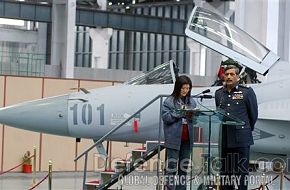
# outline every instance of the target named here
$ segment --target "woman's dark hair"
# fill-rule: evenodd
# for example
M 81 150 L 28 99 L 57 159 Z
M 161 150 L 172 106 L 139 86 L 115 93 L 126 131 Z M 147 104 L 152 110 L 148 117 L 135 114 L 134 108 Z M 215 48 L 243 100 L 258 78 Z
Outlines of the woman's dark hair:
M 184 75 L 177 77 L 176 80 L 174 87 L 174 89 L 171 95 L 172 96 L 173 96 L 175 103 L 179 98 L 181 89 L 183 85 L 188 84 L 190 87 L 190 89 L 187 95 L 188 98 L 186 99 L 189 101 L 190 99 L 191 91 L 192 87 L 192 83 L 189 77 L 188 77 Z M 186 102 L 184 103 L 190 103 L 188 102 Z

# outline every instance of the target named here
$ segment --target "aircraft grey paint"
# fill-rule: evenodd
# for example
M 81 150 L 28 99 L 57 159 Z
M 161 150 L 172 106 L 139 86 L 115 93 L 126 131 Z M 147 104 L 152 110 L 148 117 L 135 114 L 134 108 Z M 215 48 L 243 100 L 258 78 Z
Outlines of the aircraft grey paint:
M 170 94 L 173 88 L 173 84 L 163 84 L 135 85 L 125 84 L 123 85 L 100 88 L 93 90 L 88 93 L 80 92 L 28 102 L 6 107 L 0 109 L 0 123 L 22 129 L 39 132 L 72 137 L 98 139 L 108 132 L 120 122 L 135 112 L 148 102 L 160 94 Z M 261 84 L 251 85 L 257 95 L 259 107 L 259 117 L 254 134 L 255 138 L 255 144 L 251 150 L 258 152 L 278 154 L 290 154 L 290 134 L 289 130 L 290 124 L 290 78 L 287 74 L 290 73 L 290 65 L 288 62 L 276 61 L 279 59 L 273 53 L 258 43 L 253 44 L 259 48 L 246 48 L 247 51 L 251 49 L 260 50 L 272 58 L 263 61 L 264 55 L 259 58 L 251 59 L 253 53 L 246 54 L 238 51 L 233 48 L 224 46 L 217 46 L 218 43 L 212 41 L 201 34 L 193 34 L 191 30 L 192 22 L 197 21 L 193 18 L 197 11 L 195 8 L 186 30 L 187 35 L 213 49 L 218 49 L 223 54 L 234 59 L 239 60 L 241 64 L 248 66 L 264 74 L 269 70 L 266 81 Z M 158 136 L 159 115 L 160 105 L 159 101 L 156 102 L 143 111 L 137 119 L 140 120 L 139 133 L 134 133 L 131 121 L 111 136 L 110 140 L 130 142 L 144 142 L 147 140 L 156 140 Z M 201 103 L 205 106 L 214 107 L 214 99 L 206 99 Z M 193 88 L 192 95 L 199 93 L 208 88 Z M 218 87 L 210 87 L 212 95 Z M 225 23 L 229 31 L 233 25 Z M 218 23 L 227 22 L 223 20 Z M 221 34 L 221 39 L 225 36 Z M 245 45 L 254 45 L 250 43 Z M 199 37 L 203 37 L 201 41 Z M 228 37 L 227 40 L 232 39 Z M 170 71 L 172 75 L 172 69 Z

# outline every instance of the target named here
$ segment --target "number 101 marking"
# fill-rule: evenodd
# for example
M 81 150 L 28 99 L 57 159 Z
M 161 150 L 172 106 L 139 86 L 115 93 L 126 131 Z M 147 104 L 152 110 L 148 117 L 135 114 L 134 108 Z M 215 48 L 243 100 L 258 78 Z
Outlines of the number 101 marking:
M 82 124 L 89 125 L 92 123 L 93 112 L 92 105 L 90 104 L 83 104 L 82 107 L 81 111 L 82 113 Z M 73 105 L 75 106 L 70 107 L 70 111 L 71 109 L 73 112 L 73 123 L 74 125 L 78 125 L 78 104 Z M 97 106 L 97 111 L 100 111 L 100 125 L 104 125 L 104 104 L 101 104 L 98 108 Z

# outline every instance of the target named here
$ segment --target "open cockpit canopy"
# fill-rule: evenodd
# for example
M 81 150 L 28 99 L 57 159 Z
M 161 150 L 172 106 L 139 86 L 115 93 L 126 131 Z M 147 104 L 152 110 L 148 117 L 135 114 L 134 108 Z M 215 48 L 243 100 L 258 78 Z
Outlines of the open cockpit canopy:
M 279 58 L 279 57 L 264 46 L 245 32 L 221 16 L 217 14 L 207 10 L 200 7 L 194 7 L 188 22 L 185 32 L 188 37 L 218 52 L 238 62 L 244 66 L 248 67 L 257 72 L 261 74 L 265 75 L 269 69 Z

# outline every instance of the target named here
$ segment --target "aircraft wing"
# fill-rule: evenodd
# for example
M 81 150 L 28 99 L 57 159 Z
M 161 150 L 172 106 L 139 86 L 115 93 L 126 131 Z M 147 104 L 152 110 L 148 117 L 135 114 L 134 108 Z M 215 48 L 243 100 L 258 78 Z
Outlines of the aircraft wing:
M 266 75 L 269 69 L 279 58 L 276 54 L 272 52 L 245 32 L 232 24 L 232 23 L 215 13 L 211 12 L 200 7 L 195 7 L 192 12 L 187 25 L 185 32 L 188 37 L 238 62 L 243 65 L 252 69 L 261 74 Z

